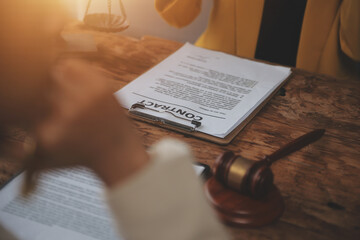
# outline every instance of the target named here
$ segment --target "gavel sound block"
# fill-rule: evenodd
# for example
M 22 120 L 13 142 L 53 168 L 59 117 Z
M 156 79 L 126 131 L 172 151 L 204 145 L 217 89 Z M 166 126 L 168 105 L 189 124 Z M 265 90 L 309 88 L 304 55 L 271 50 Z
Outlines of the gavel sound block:
M 274 176 L 270 168 L 271 164 L 275 161 L 317 140 L 324 134 L 325 130 L 319 129 L 306 134 L 289 143 L 272 154 L 259 161 L 254 161 L 237 156 L 232 152 L 226 152 L 218 157 L 215 163 L 214 170 L 214 176 L 209 179 L 205 185 L 205 191 L 208 198 L 216 210 L 220 218 L 226 223 L 230 225 L 244 227 L 257 227 L 269 224 L 280 217 L 284 211 L 285 205 L 280 192 L 273 182 Z

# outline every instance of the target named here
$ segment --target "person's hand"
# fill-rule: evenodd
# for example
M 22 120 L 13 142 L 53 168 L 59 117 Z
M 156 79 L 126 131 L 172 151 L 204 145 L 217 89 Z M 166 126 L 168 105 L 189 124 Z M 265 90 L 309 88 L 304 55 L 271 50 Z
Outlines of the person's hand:
M 103 76 L 90 65 L 79 62 L 72 61 L 61 64 L 53 71 L 53 85 L 49 93 L 50 109 L 48 116 L 36 127 L 34 133 L 37 144 L 34 157 L 27 163 L 29 180 L 37 173 L 45 169 L 76 166 L 85 166 L 95 171 L 109 187 L 120 182 L 144 166 L 148 162 L 148 157 L 138 137 L 132 129 L 131 123 L 125 115 L 121 107 L 108 87 Z

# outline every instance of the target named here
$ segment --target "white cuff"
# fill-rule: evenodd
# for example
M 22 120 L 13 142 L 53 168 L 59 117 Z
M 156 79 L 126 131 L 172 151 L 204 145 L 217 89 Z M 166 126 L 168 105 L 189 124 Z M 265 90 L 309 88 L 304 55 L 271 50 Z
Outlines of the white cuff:
M 191 163 L 193 158 L 189 148 L 182 142 L 176 140 L 168 139 L 163 140 L 152 147 L 149 151 L 151 158 L 151 163 L 129 179 L 123 184 L 108 190 L 107 195 L 109 204 L 117 221 L 121 235 L 128 239 L 134 240 L 169 239 L 175 240 L 198 239 L 227 239 L 226 235 L 221 225 L 216 218 L 212 210 L 207 203 L 204 197 L 200 178 L 196 175 Z

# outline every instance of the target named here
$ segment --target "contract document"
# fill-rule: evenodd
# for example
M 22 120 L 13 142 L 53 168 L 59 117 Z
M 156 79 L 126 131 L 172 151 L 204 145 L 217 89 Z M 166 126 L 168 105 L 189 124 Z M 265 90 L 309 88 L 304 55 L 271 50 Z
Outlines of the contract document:
M 140 103 L 147 108 L 141 110 L 157 117 L 167 119 L 185 125 L 194 120 L 202 123 L 196 130 L 200 132 L 221 138 L 225 137 L 244 120 L 274 91 L 279 87 L 291 73 L 291 68 L 270 65 L 245 59 L 219 52 L 196 47 L 188 43 L 160 63 L 124 87 L 115 94 L 123 106 L 129 110 L 134 103 Z

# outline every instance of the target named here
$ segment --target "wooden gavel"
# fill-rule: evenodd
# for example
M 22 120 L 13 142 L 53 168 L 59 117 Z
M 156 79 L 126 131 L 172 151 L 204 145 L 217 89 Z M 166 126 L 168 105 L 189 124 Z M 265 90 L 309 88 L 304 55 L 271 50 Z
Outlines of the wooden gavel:
M 214 176 L 209 179 L 205 185 L 205 193 L 217 212 L 220 218 L 226 223 L 234 226 L 247 227 L 256 227 L 263 226 L 272 222 L 281 216 L 284 210 L 285 205 L 279 189 L 273 184 L 274 176 L 270 168 L 271 164 L 277 160 L 317 140 L 324 134 L 325 130 L 319 129 L 306 134 L 294 140 L 270 155 L 259 161 L 250 160 L 234 154 L 233 152 L 226 152 L 218 157 L 215 163 L 214 170 Z
M 257 198 L 265 196 L 269 191 L 273 185 L 274 176 L 270 168 L 271 164 L 277 160 L 291 153 L 296 151 L 317 140 L 324 134 L 325 130 L 323 129 L 318 129 L 304 135 L 294 140 L 281 148 L 272 154 L 267 156 L 262 160 L 258 161 L 250 160 L 237 155 L 230 151 L 226 152 L 218 157 L 215 163 L 215 178 L 226 186 L 242 194 L 248 195 Z

